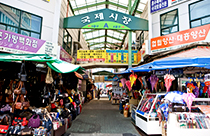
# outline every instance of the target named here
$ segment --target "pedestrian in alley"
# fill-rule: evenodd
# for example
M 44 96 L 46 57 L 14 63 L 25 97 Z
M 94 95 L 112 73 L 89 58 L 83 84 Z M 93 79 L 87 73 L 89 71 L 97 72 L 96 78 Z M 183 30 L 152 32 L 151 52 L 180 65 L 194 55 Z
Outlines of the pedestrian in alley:
M 98 101 L 100 98 L 100 88 L 98 91 Z

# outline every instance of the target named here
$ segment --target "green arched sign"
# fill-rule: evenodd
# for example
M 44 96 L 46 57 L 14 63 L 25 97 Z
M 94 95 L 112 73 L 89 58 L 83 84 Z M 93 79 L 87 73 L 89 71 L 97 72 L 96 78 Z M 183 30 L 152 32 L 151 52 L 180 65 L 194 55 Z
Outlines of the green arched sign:
M 148 31 L 148 20 L 143 19 L 133 16 L 116 11 L 109 9 L 101 9 L 103 10 L 99 10 L 82 14 L 65 18 L 64 17 L 64 21 L 63 28 L 76 29 L 82 29 L 80 28 L 89 29 L 107 29 L 134 30 L 139 30 Z

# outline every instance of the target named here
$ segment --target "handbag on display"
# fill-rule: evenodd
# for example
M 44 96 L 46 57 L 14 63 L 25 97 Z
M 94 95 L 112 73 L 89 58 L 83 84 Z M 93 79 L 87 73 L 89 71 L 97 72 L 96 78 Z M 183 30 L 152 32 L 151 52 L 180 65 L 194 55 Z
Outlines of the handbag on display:
M 18 95 L 16 98 L 16 100 L 14 104 L 14 109 L 17 109 L 22 110 L 22 102 L 18 102 L 18 100 L 20 96 Z
M 21 94 L 26 95 L 27 93 L 24 83 L 23 81 L 22 83 Z
M 14 94 L 17 95 L 21 94 L 22 84 L 22 82 L 20 81 L 18 86 L 15 90 L 14 88 Z
M 20 73 L 18 73 L 18 77 L 20 80 L 21 81 L 27 81 L 27 76 L 25 66 L 25 62 L 22 62 L 21 69 L 20 68 Z
M 4 114 L 0 116 L 0 124 L 3 125 L 10 125 L 11 123 L 11 118 L 8 114 Z
M 13 98 L 12 95 L 8 95 L 10 96 L 7 96 L 5 102 L 8 103 L 12 103 L 13 102 Z
M 30 105 L 29 101 L 24 101 L 23 103 L 23 107 L 25 110 L 29 108 L 30 106 Z
M 63 105 L 63 99 L 59 99 L 61 100 L 59 102 L 62 107 Z
M 43 119 L 42 122 L 42 126 L 47 129 L 47 133 L 48 132 L 52 129 L 53 124 L 52 126 L 52 122 L 49 118 L 47 119 Z
M 9 126 L 10 125 L 0 125 L 0 133 L 5 134 L 8 132 Z
M 47 129 L 43 128 L 45 127 L 40 126 L 39 128 L 34 129 L 33 135 L 36 136 L 45 136 L 47 133 Z
M 34 115 L 30 118 L 28 123 L 28 127 L 37 128 L 40 126 L 40 119 L 39 115 L 36 114 Z
M 46 84 L 52 84 L 54 80 L 53 79 L 51 70 L 48 66 L 48 70 L 45 81 Z
M 26 127 L 21 130 L 21 135 L 32 135 L 32 128 L 28 127 Z
M 61 117 L 64 118 L 68 118 L 70 114 L 71 113 L 67 110 L 65 110 L 61 113 Z
M 27 120 L 29 120 L 33 114 L 31 112 L 27 111 L 24 111 L 20 113 L 19 116 L 23 118 L 24 117 L 26 117 Z
M 6 112 L 4 111 L 10 111 L 11 107 L 10 108 L 9 104 L 7 104 L 1 108 L 0 111 Z

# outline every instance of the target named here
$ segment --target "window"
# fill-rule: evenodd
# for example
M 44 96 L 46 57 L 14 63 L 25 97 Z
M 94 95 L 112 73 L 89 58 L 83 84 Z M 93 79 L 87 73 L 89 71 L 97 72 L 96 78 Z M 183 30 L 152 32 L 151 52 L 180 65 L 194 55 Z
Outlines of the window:
M 67 53 L 71 55 L 72 42 L 72 38 L 68 31 L 66 30 L 64 30 L 63 33 L 63 49 L 66 50 Z
M 20 10 L 9 6 L 3 5 L 5 4 L 0 3 L 0 29 L 1 29 L 28 36 L 33 37 L 39 39 L 41 38 L 41 31 L 42 21 L 42 17 L 34 15 L 30 13 L 23 11 Z
M 203 0 L 201 1 L 200 1 L 193 3 L 189 5 L 190 23 L 190 28 L 192 28 L 200 26 L 207 24 L 209 24 L 210 22 L 210 1 L 208 0 Z
M 171 11 L 161 15 L 160 18 L 161 35 L 166 35 L 172 33 L 177 32 L 179 31 L 178 22 L 178 11 L 177 9 L 172 11 Z
M 142 31 L 140 35 L 140 46 L 142 49 L 142 45 L 144 44 L 144 31 Z

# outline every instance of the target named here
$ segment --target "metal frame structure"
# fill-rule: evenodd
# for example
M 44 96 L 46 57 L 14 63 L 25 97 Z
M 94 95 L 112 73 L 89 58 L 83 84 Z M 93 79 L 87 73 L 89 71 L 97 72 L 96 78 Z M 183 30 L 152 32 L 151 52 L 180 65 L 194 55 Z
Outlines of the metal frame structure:
M 73 14 L 76 15 L 98 10 L 102 9 L 107 8 L 118 11 L 124 13 L 139 17 L 143 11 L 146 4 L 148 0 L 132 0 L 132 5 L 129 11 L 128 10 L 128 1 L 130 0 L 66 0 L 69 4 Z M 108 49 L 106 48 L 112 49 L 116 49 L 116 47 L 120 49 L 122 48 L 126 37 L 128 32 L 125 30 L 98 30 L 82 29 L 82 32 L 87 42 L 89 49 Z

